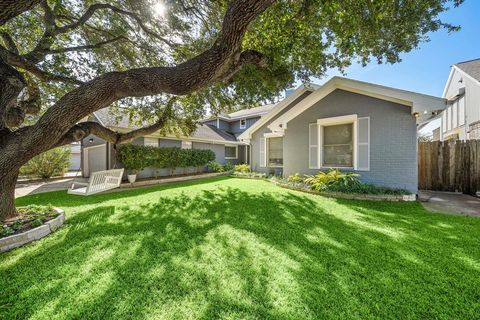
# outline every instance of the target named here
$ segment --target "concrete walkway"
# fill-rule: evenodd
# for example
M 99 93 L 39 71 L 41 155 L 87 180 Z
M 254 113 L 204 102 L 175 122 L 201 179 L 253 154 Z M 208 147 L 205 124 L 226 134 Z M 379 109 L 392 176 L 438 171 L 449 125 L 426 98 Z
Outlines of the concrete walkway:
M 44 181 L 40 180 L 35 181 L 31 182 L 27 181 L 19 181 L 16 186 L 15 193 L 15 197 L 26 196 L 24 195 L 34 194 L 53 191 L 63 190 L 67 190 L 71 185 L 74 178 L 68 177 L 63 179 L 45 180 Z M 76 178 L 76 181 L 80 181 L 80 178 Z
M 419 191 L 419 199 L 424 207 L 431 212 L 439 212 L 455 214 L 462 214 L 480 217 L 480 199 L 472 196 L 459 193 L 449 192 L 427 191 Z

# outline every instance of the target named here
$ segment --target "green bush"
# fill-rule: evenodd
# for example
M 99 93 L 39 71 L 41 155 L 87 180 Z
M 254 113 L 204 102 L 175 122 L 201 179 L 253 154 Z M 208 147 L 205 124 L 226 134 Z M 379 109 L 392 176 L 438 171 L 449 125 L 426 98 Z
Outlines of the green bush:
M 42 178 L 49 178 L 53 176 L 62 176 L 68 169 L 70 162 L 70 148 L 66 147 L 62 147 L 49 150 L 33 158 L 24 165 L 20 170 L 20 175 L 25 175 L 38 176 Z
M 250 165 L 246 164 L 237 164 L 236 166 L 235 164 L 234 171 L 236 172 L 245 173 L 249 173 L 251 169 L 250 170 Z
M 228 162 L 227 162 L 223 165 L 224 171 L 229 172 L 233 172 L 235 167 L 232 163 Z
M 359 179 L 359 174 L 351 172 L 342 172 L 337 169 L 334 169 L 327 172 L 320 171 L 315 175 L 305 177 L 304 182 L 309 185 L 310 185 L 313 190 L 320 191 L 329 189 L 333 188 L 338 189 L 342 188 L 346 189 L 358 187 L 361 183 Z
M 40 218 L 36 218 L 38 219 L 34 219 L 31 223 L 32 227 L 34 227 L 34 228 L 42 225 L 43 224 L 43 220 Z
M 352 172 L 342 172 L 336 169 L 325 172 L 320 171 L 316 175 L 310 176 L 305 176 L 304 183 L 308 185 L 312 190 L 350 193 L 369 194 L 379 194 L 402 195 L 411 194 L 408 190 L 392 188 L 363 183 L 359 179 L 360 175 Z M 289 177 L 288 182 L 293 182 Z
M 302 183 L 304 179 L 300 174 L 296 173 L 297 174 L 291 175 L 289 176 L 287 180 L 288 182 L 293 183 Z
M 219 163 L 215 161 L 210 161 L 207 165 L 209 169 L 210 170 L 214 172 L 224 172 L 224 167 Z
M 157 173 L 161 168 L 169 168 L 172 175 L 176 168 L 187 167 L 199 167 L 207 165 L 208 162 L 215 159 L 215 154 L 212 150 L 192 149 L 181 149 L 177 147 L 161 148 L 149 146 L 126 144 L 118 147 L 117 152 L 117 158 L 124 166 L 128 170 L 135 173 L 147 167 L 153 167 Z

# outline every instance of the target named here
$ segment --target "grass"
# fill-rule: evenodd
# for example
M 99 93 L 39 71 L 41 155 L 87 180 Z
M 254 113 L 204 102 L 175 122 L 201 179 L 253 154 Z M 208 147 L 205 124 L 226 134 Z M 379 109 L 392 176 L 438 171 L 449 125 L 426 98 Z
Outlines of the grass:
M 280 188 L 268 182 L 221 177 L 212 179 L 82 197 L 59 192 L 40 194 L 19 198 L 18 205 L 51 204 L 65 209 L 68 219 L 64 227 L 44 239 L 0 256 L 0 319 L 317 319 L 478 319 L 480 314 L 480 219 L 476 218 L 427 213 L 418 203 L 373 202 L 330 199 Z

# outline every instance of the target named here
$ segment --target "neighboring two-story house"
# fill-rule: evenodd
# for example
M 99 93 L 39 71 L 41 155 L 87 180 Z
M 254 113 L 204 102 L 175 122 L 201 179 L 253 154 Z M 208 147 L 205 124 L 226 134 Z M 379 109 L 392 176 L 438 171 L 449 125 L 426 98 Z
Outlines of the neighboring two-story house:
M 442 96 L 447 100 L 447 109 L 441 113 L 440 138 L 441 141 L 458 139 L 463 140 L 476 139 L 480 139 L 480 59 L 477 59 L 458 63 L 453 65 Z

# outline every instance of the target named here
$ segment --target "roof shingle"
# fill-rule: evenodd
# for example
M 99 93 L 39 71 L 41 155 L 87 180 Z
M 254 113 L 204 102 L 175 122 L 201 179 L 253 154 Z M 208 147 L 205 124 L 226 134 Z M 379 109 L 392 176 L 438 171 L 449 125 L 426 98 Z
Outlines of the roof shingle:
M 480 59 L 476 59 L 468 61 L 462 62 L 455 64 L 456 68 L 457 67 L 478 81 L 480 81 Z

